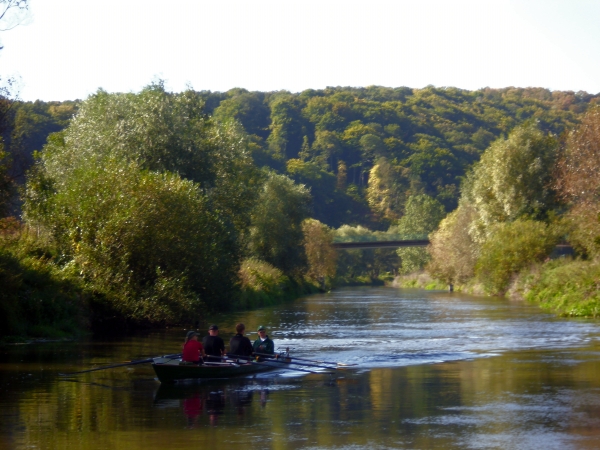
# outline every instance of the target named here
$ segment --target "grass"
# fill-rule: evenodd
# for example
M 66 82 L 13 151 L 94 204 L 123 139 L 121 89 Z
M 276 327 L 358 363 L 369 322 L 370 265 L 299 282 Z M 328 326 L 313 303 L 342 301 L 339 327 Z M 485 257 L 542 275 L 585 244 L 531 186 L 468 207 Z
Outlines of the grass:
M 575 260 L 563 258 L 546 263 L 540 267 L 530 269 L 527 274 L 522 274 L 520 282 L 522 286 L 523 296 L 526 300 L 539 304 L 543 308 L 563 316 L 584 317 L 600 317 L 600 261 L 595 260 L 591 261 Z

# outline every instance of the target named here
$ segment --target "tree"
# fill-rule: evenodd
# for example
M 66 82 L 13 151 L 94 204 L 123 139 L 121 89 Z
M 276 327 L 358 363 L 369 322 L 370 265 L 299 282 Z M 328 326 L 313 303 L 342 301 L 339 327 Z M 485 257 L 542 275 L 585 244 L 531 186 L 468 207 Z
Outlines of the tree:
M 314 219 L 307 219 L 302 224 L 302 229 L 304 236 L 304 249 L 306 256 L 308 265 L 308 269 L 307 273 L 308 277 L 318 282 L 321 288 L 325 290 L 326 280 L 334 277 L 336 272 L 337 252 L 332 246 L 333 238 L 333 233 L 327 226 Z
M 166 92 L 162 83 L 149 85 L 139 93 L 113 94 L 100 90 L 82 103 L 78 112 L 60 139 L 54 139 L 45 147 L 42 159 L 45 173 L 60 185 L 75 171 L 84 167 L 100 165 L 116 159 L 125 163 L 133 162 L 142 169 L 159 172 L 172 172 L 197 183 L 227 221 L 235 224 L 238 232 L 246 229 L 249 222 L 249 211 L 254 197 L 254 166 L 247 150 L 245 135 L 237 122 L 220 123 L 213 120 L 203 113 L 203 101 L 191 90 L 176 95 Z
M 410 239 L 422 238 L 435 230 L 440 222 L 445 217 L 445 211 L 443 205 L 436 200 L 424 194 L 410 196 L 406 204 L 404 216 L 399 220 L 398 225 L 389 230 Z M 429 259 L 429 254 L 425 248 L 414 247 L 399 248 L 397 252 L 401 259 L 401 272 L 405 274 L 417 271 L 423 268 Z
M 222 304 L 222 299 L 232 297 L 238 263 L 236 243 L 229 238 L 227 227 L 212 209 L 209 201 L 196 184 L 171 173 L 160 174 L 142 170 L 134 163 L 124 165 L 117 161 L 110 161 L 101 166 L 87 167 L 75 171 L 42 202 L 33 196 L 35 181 L 30 181 L 26 207 L 26 217 L 29 224 L 47 230 L 54 236 L 65 259 L 70 262 L 96 291 L 103 294 L 111 309 L 137 321 L 174 323 L 194 317 L 203 309 L 215 309 Z
M 477 219 L 474 237 L 478 242 L 484 242 L 493 224 L 515 220 L 525 216 L 534 219 L 543 219 L 556 205 L 556 197 L 551 185 L 553 169 L 557 158 L 557 141 L 553 136 L 543 133 L 533 121 L 513 130 L 507 139 L 499 139 L 491 145 L 468 175 L 462 189 L 466 201 L 474 207 L 477 212 Z
M 504 295 L 509 285 L 512 276 L 533 263 L 542 261 L 548 257 L 556 245 L 558 238 L 555 228 L 539 221 L 521 219 L 511 222 L 499 223 L 493 226 L 489 237 L 483 245 L 475 269 L 477 277 L 484 285 L 487 292 L 491 294 Z
M 8 127 L 8 115 L 14 101 L 13 96 L 13 87 L 15 80 L 11 78 L 4 80 L 0 76 L 0 218 L 8 213 L 10 205 L 10 201 L 14 193 L 14 184 L 12 179 L 9 174 L 12 161 L 8 153 L 5 148 L 4 135 Z M 0 0 L 0 31 L 7 31 L 12 29 L 21 24 L 26 16 L 28 9 L 28 0 Z M 0 51 L 4 47 L 0 45 Z
M 305 266 L 305 257 L 302 246 L 304 236 L 302 230 L 302 221 L 308 217 L 311 198 L 309 192 L 304 186 L 295 184 L 291 179 L 286 176 L 269 173 L 259 192 L 257 200 L 252 211 L 249 244 L 249 249 L 251 254 L 281 270 L 287 275 L 298 275 Z
M 464 204 L 459 207 L 442 220 L 437 230 L 430 234 L 430 245 L 427 250 L 431 256 L 431 261 L 426 265 L 426 270 L 431 276 L 448 284 L 461 284 L 473 277 L 480 247 L 469 234 L 469 230 L 476 217 L 475 210 L 469 205 Z
M 581 124 L 568 135 L 566 146 L 558 165 L 556 186 L 561 196 L 571 207 L 567 217 L 571 224 L 570 242 L 578 247 L 581 252 L 594 256 L 600 254 L 600 107 L 598 106 L 589 111 L 585 116 Z
M 203 115 L 199 98 L 191 90 L 180 94 L 168 94 L 160 84 L 150 86 L 138 94 L 110 94 L 100 91 L 83 102 L 78 113 L 63 132 L 52 134 L 27 184 L 24 216 L 28 223 L 54 238 L 67 264 L 71 264 L 112 303 L 112 307 L 137 320 L 176 321 L 203 308 L 214 309 L 226 306 L 222 298 L 233 299 L 241 253 L 241 237 L 250 222 L 250 208 L 254 201 L 253 167 L 245 147 L 245 137 L 236 123 L 220 124 Z
M 410 187 L 409 170 L 402 167 L 391 165 L 386 158 L 380 158 L 370 171 L 367 192 L 367 200 L 371 209 L 380 217 L 392 221 L 400 218 Z

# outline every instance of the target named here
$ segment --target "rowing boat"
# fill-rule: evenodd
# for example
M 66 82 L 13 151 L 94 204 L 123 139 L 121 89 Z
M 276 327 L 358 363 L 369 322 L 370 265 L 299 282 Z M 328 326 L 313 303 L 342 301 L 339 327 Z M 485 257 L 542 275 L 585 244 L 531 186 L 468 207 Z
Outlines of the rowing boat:
M 248 362 L 225 361 L 223 362 L 207 362 L 201 365 L 181 365 L 179 360 L 160 358 L 155 358 L 152 364 L 152 366 L 160 382 L 171 382 L 186 379 L 212 379 L 227 378 L 252 374 L 277 369 L 279 367 L 252 361 Z

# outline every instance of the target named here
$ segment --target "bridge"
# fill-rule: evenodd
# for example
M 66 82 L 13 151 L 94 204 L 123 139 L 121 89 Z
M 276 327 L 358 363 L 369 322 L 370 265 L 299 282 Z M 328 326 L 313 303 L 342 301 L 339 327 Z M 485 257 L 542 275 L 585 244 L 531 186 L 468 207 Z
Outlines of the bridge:
M 333 241 L 332 246 L 337 249 L 357 249 L 380 248 L 422 247 L 428 246 L 430 242 L 427 235 L 402 235 L 384 232 L 375 232 L 371 235 L 337 236 Z
M 379 248 L 389 248 L 412 247 L 423 247 L 429 245 L 430 241 L 427 239 L 422 239 L 420 240 L 401 240 L 379 241 L 357 242 L 335 242 L 331 245 L 337 249 L 356 249 Z

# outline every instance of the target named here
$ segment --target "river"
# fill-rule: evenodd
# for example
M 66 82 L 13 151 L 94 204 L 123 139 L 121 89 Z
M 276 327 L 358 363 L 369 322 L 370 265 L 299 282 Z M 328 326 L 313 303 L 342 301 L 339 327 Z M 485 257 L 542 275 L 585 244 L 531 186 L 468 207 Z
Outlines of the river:
M 454 293 L 388 288 L 346 288 L 261 310 L 206 318 L 200 325 L 203 330 L 212 322 L 218 323 L 226 342 L 240 320 L 253 332 L 259 324 L 266 326 L 278 349 L 289 348 L 294 356 L 351 364 L 333 374 L 277 371 L 239 379 L 160 385 L 148 363 L 63 377 L 57 374 L 179 351 L 185 329 L 170 329 L 100 340 L 7 346 L 0 348 L 0 449 L 170 449 L 256 447 L 263 449 L 593 449 L 600 448 L 600 323 L 594 320 L 557 318 L 531 305 L 499 299 L 472 297 Z

